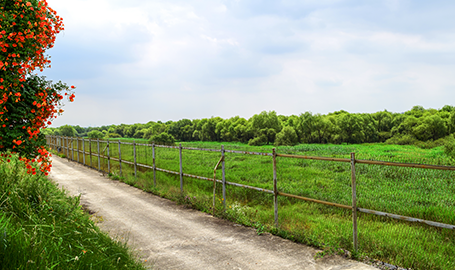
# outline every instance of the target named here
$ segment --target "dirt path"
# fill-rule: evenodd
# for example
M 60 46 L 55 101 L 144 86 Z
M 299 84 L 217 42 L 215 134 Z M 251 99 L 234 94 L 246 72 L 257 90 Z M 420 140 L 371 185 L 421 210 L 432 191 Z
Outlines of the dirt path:
M 122 183 L 104 178 L 96 171 L 54 156 L 51 177 L 54 181 L 74 195 L 81 194 L 81 202 L 103 220 L 98 225 L 103 229 L 117 236 L 127 238 L 129 244 L 138 250 L 142 259 L 152 263 L 155 269 L 280 269 L 360 270 L 377 269 L 355 261 L 347 260 L 338 256 L 331 256 L 315 260 L 314 256 L 318 250 L 283 239 L 269 234 L 257 235 L 255 230 L 213 217 L 205 213 L 181 207 L 170 201 L 147 193 Z

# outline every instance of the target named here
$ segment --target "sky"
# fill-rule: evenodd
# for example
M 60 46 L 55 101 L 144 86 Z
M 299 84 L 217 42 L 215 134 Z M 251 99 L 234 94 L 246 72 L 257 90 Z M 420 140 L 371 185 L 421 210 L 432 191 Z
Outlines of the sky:
M 69 124 L 83 127 L 186 119 L 199 119 L 219 116 L 225 118 L 240 116 L 247 119 L 263 111 L 274 111 L 282 115 L 299 115 L 307 111 L 324 114 L 340 110 L 356 113 L 371 113 L 379 111 L 404 112 L 416 105 L 438 109 L 446 105 L 455 105 L 455 0 L 194 0 L 48 0 L 49 5 L 64 19 L 65 31 L 59 34 L 54 48 L 48 51 L 52 61 L 52 67 L 41 74 L 54 82 L 61 81 L 77 87 L 75 102 L 64 105 L 65 112 L 53 122 L 53 127 Z

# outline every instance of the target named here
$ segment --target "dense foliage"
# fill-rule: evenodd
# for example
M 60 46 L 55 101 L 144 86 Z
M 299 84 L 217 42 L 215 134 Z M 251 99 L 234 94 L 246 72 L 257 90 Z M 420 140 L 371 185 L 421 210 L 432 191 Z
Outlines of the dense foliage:
M 336 144 L 347 143 L 351 144 L 360 143 L 386 142 L 394 144 L 420 144 L 425 147 L 437 146 L 443 138 L 455 132 L 455 110 L 453 106 L 446 105 L 441 109 L 426 109 L 421 106 L 415 106 L 410 110 L 403 113 L 393 113 L 386 110 L 370 114 L 364 113 L 351 113 L 344 111 L 337 111 L 325 115 L 306 112 L 299 115 L 284 116 L 278 115 L 273 111 L 268 112 L 264 111 L 248 119 L 242 118 L 238 116 L 227 119 L 216 117 L 195 120 L 183 119 L 178 121 L 156 122 L 151 121 L 145 124 L 135 124 L 129 125 L 123 124 L 98 127 L 83 128 L 78 126 L 74 127 L 79 136 L 86 136 L 87 132 L 94 130 L 102 131 L 105 137 L 111 138 L 120 137 L 149 139 L 164 132 L 172 136 L 178 141 L 204 141 L 247 142 L 251 145 L 273 144 L 280 145 L 292 145 L 300 143 L 331 143 Z M 48 130 L 49 134 L 63 135 L 62 128 Z
M 112 239 L 107 233 L 101 232 L 88 214 L 82 211 L 78 197 L 69 197 L 64 190 L 60 189 L 46 178 L 41 175 L 26 174 L 26 170 L 18 160 L 17 155 L 12 155 L 9 162 L 0 162 L 0 270 L 23 269 L 144 269 L 141 265 L 132 255 L 125 244 Z
M 29 164 L 36 161 L 40 163 L 40 171 L 46 174 L 50 169 L 49 154 L 45 147 L 45 139 L 41 131 L 49 125 L 54 117 L 63 112 L 61 108 L 61 101 L 64 95 L 68 95 L 70 101 L 74 100 L 74 94 L 69 93 L 71 88 L 60 82 L 55 84 L 32 73 L 51 66 L 49 58 L 45 53 L 47 49 L 52 48 L 57 34 L 64 29 L 62 20 L 53 9 L 49 7 L 45 0 L 0 0 L 0 134 L 0 150 L 4 157 L 9 152 L 17 153 L 21 156 L 21 160 L 26 163 L 30 173 L 36 173 Z

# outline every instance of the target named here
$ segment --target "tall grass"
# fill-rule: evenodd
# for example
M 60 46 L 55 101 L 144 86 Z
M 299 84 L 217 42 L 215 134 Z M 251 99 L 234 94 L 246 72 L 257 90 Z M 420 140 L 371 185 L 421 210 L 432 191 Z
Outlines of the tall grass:
M 352 211 L 279 197 L 279 228 L 274 227 L 273 219 L 273 200 L 272 195 L 237 187 L 227 186 L 227 211 L 222 213 L 222 202 L 219 196 L 217 202 L 218 214 L 240 223 L 256 227 L 259 233 L 266 230 L 291 239 L 336 252 L 341 249 L 353 251 L 352 238 Z M 455 224 L 455 172 L 356 164 L 358 208 L 360 207 L 451 224 Z M 455 234 L 453 230 L 442 229 L 361 213 L 359 217 L 359 256 L 373 258 L 412 269 L 455 269 Z M 284 192 L 347 205 L 351 204 L 350 165 L 345 163 L 283 158 L 278 158 L 278 189 Z M 442 148 L 422 149 L 412 146 L 402 146 L 378 144 L 358 145 L 300 145 L 292 147 L 278 147 L 276 152 L 292 154 L 349 158 L 351 152 L 355 152 L 358 159 L 364 159 L 427 164 L 454 165 L 453 160 L 444 157 Z M 157 187 L 153 186 L 151 171 L 139 168 L 138 178 L 134 178 L 132 166 L 123 164 L 123 181 L 207 212 L 211 212 L 211 195 L 213 186 L 211 182 L 184 177 L 184 194 L 180 193 L 179 176 L 157 172 Z M 271 157 L 226 153 L 226 178 L 229 181 L 273 190 L 273 167 Z M 183 150 L 183 169 L 185 173 L 213 178 L 213 168 L 220 158 L 220 153 Z M 179 149 L 156 148 L 156 167 L 179 172 Z M 137 163 L 152 165 L 151 148 L 136 145 Z M 271 152 L 273 146 L 252 147 L 244 144 L 228 144 L 225 149 L 264 152 Z M 182 146 L 220 149 L 221 143 L 193 142 Z M 122 145 L 122 159 L 131 161 L 133 153 L 131 145 Z M 111 161 L 111 167 L 114 174 L 119 175 L 118 163 Z M 112 144 L 110 152 L 112 156 L 118 155 L 118 145 Z M 107 171 L 106 160 L 102 159 L 102 169 Z M 216 194 L 222 194 L 219 186 Z
M 9 163 L 2 159 L 0 165 L 0 269 L 144 269 L 128 249 L 126 245 L 109 237 L 106 233 L 101 232 L 91 219 L 81 208 L 78 197 L 70 197 L 64 191 L 59 189 L 45 177 L 27 174 L 14 155 Z

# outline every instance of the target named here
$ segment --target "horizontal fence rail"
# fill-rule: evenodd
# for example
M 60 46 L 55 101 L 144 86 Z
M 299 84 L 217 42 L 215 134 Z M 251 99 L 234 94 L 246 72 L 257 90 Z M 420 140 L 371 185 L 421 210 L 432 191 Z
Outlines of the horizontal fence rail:
M 95 168 L 92 162 L 92 156 L 98 158 L 98 170 L 101 171 L 100 160 L 102 159 L 107 160 L 108 166 L 108 173 L 110 173 L 110 162 L 113 161 L 119 162 L 121 174 L 122 163 L 128 164 L 134 166 L 135 176 L 137 176 L 137 172 L 136 168 L 139 167 L 153 170 L 154 185 L 156 185 L 156 171 L 177 175 L 180 175 L 180 187 L 183 192 L 183 177 L 187 177 L 197 179 L 209 181 L 216 183 L 221 183 L 223 187 L 223 197 L 224 209 L 226 200 L 225 186 L 229 185 L 258 191 L 274 195 L 274 207 L 275 225 L 278 226 L 278 204 L 277 197 L 281 196 L 340 208 L 353 210 L 353 238 L 354 250 L 357 250 L 357 212 L 381 216 L 403 221 L 420 223 L 435 227 L 447 229 L 455 230 L 455 225 L 442 223 L 368 209 L 356 207 L 356 195 L 355 164 L 360 164 L 401 167 L 437 170 L 455 171 L 455 166 L 447 166 L 379 161 L 355 159 L 355 154 L 351 153 L 351 159 L 343 158 L 323 157 L 285 154 L 276 153 L 274 148 L 272 153 L 253 152 L 222 149 L 211 149 L 188 147 L 163 145 L 149 144 L 145 144 L 107 140 L 74 138 L 55 136 L 47 136 L 47 143 L 53 149 L 66 154 L 69 159 L 74 160 L 74 153 L 75 151 L 79 162 L 79 154 L 83 154 L 85 166 L 85 156 L 90 155 L 90 167 Z M 276 169 L 276 158 L 289 158 L 315 160 L 333 162 L 351 163 L 352 193 L 352 205 L 347 205 L 310 198 L 278 191 L 277 184 Z M 266 189 L 233 182 L 226 181 L 225 176 L 225 164 L 224 153 L 232 153 L 248 155 L 268 156 L 273 158 L 273 172 L 274 190 Z M 184 173 L 182 167 L 182 150 L 214 152 L 220 152 L 223 158 L 218 161 L 222 163 L 222 180 Z M 155 166 L 156 159 L 155 152 L 155 148 L 162 148 L 179 149 L 180 158 L 179 162 L 180 168 L 179 172 L 161 168 Z M 136 162 L 136 146 L 152 147 L 152 155 L 153 165 L 141 164 Z M 121 145 L 129 145 L 133 147 L 134 151 L 134 161 L 124 160 L 121 156 Z M 109 147 L 118 143 L 118 157 L 114 157 L 110 156 Z M 97 148 L 96 152 L 92 152 L 92 143 L 96 143 Z M 89 151 L 87 151 L 84 142 L 89 142 Z M 107 145 L 100 152 L 100 143 Z M 82 141 L 82 148 L 79 146 Z

